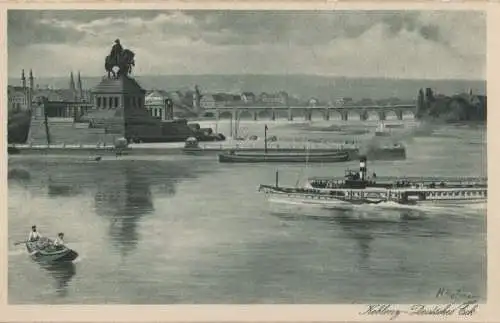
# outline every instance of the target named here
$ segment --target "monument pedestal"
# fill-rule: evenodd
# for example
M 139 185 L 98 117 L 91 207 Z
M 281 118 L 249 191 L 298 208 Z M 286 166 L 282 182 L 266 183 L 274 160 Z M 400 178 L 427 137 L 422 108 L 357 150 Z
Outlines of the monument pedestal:
M 161 128 L 160 121 L 150 116 L 148 111 L 145 108 L 145 95 L 146 91 L 132 78 L 125 76 L 121 76 L 117 78 L 105 78 L 93 89 L 92 93 L 95 109 L 87 115 L 92 127 L 104 128 L 107 133 L 112 133 L 130 140 L 152 137 L 161 137 Z

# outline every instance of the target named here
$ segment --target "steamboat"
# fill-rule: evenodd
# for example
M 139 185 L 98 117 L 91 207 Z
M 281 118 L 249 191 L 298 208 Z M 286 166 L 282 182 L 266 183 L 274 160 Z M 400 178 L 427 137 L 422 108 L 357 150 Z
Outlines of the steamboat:
M 408 177 L 397 179 L 379 180 L 374 172 L 372 176 L 367 175 L 367 157 L 361 156 L 359 171 L 346 170 L 344 178 L 309 178 L 302 187 L 279 187 L 277 171 L 275 185 L 259 185 L 259 191 L 265 193 L 270 200 L 307 204 L 313 204 L 325 206 L 335 206 L 365 204 L 375 204 L 390 202 L 402 205 L 449 204 L 468 204 L 485 203 L 487 199 L 487 178 L 424 178 Z

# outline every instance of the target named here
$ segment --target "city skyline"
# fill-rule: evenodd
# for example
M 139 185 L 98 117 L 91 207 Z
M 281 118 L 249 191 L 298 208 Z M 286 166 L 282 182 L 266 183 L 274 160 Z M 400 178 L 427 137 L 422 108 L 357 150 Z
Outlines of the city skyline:
M 137 61 L 133 75 L 246 74 L 309 74 L 329 76 L 420 79 L 486 79 L 486 14 L 479 11 L 281 11 L 161 11 L 139 10 L 105 11 L 58 11 L 8 10 L 8 78 L 19 77 L 21 69 L 32 69 L 39 77 L 61 77 L 78 70 L 89 76 L 104 75 L 104 57 L 108 55 L 114 40 L 119 37 L 124 47 L 135 52 Z

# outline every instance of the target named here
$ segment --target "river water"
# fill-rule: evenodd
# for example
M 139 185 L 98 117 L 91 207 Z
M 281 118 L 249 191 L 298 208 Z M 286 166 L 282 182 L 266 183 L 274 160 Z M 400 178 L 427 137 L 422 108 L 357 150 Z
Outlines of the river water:
M 460 289 L 486 300 L 486 205 L 438 208 L 382 208 L 371 206 L 342 210 L 314 208 L 298 205 L 282 205 L 269 203 L 256 191 L 259 184 L 274 183 L 275 170 L 280 169 L 280 183 L 292 185 L 306 176 L 339 176 L 346 167 L 357 168 L 359 163 L 292 165 L 236 165 L 218 164 L 215 156 L 172 156 L 105 158 L 98 162 L 79 156 L 45 158 L 16 156 L 9 159 L 9 192 L 8 236 L 9 254 L 8 294 L 10 304 L 29 303 L 116 304 L 245 303 L 430 303 L 450 301 L 434 297 L 439 288 Z M 403 129 L 397 137 L 407 145 L 407 159 L 402 161 L 369 161 L 368 166 L 380 175 L 447 176 L 486 176 L 485 129 L 466 127 L 443 127 L 431 134 L 428 130 L 416 135 Z M 22 246 L 14 246 L 13 242 L 24 239 L 34 223 L 42 234 L 54 237 L 60 230 L 65 233 L 67 244 L 81 254 L 73 266 L 47 268 L 31 261 Z M 313 137 L 334 141 L 349 138 L 336 133 L 304 130 L 303 125 L 269 124 L 269 132 L 280 137 Z M 263 131 L 263 123 L 248 122 L 243 128 L 257 134 Z M 228 124 L 220 123 L 218 131 L 227 131 Z

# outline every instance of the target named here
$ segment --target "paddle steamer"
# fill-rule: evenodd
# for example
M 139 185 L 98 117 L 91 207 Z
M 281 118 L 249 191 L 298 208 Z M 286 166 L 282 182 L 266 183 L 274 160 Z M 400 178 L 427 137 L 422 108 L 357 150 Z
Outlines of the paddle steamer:
M 464 204 L 485 203 L 487 198 L 487 179 L 483 178 L 424 178 L 408 177 L 390 180 L 379 180 L 375 173 L 371 176 L 367 176 L 367 157 L 361 157 L 359 171 L 347 170 L 344 178 L 309 178 L 303 187 L 280 187 L 278 183 L 278 173 L 276 173 L 276 185 L 259 185 L 259 191 L 265 193 L 269 199 L 307 204 L 332 205 L 375 204 L 390 202 L 404 205 L 441 204 Z

